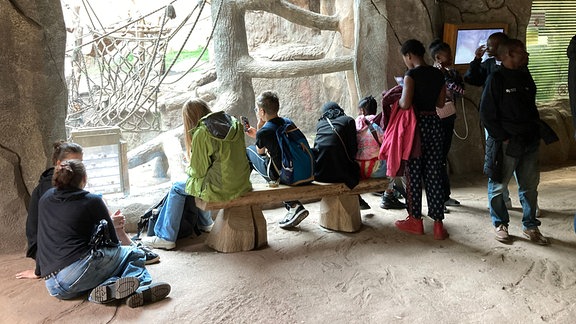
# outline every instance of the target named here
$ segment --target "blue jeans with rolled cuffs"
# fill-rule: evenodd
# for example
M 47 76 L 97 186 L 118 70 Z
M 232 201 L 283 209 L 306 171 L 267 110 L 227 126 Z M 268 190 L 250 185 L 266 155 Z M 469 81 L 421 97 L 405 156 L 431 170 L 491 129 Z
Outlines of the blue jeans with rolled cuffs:
M 261 155 L 257 152 L 257 148 L 255 145 L 251 145 L 246 148 L 247 157 L 250 163 L 252 169 L 257 172 L 268 182 L 272 181 L 276 181 L 278 178 L 277 172 L 275 171 L 270 159 L 267 155 Z
M 502 182 L 495 182 L 490 178 L 488 184 L 488 197 L 491 217 L 493 225 L 496 227 L 502 224 L 508 226 L 510 220 L 508 211 L 505 205 L 504 192 L 507 188 L 510 180 L 515 174 L 518 185 L 518 189 L 519 199 L 522 206 L 523 214 L 522 219 L 523 229 L 533 229 L 538 227 L 541 223 L 536 217 L 536 212 L 538 191 L 537 190 L 540 178 L 539 163 L 539 142 L 534 143 L 526 146 L 519 157 L 511 157 L 505 153 L 508 146 L 507 142 L 502 144 L 503 155 L 502 168 Z
M 155 235 L 165 240 L 172 242 L 176 242 L 180 228 L 181 221 L 184 210 L 187 194 L 185 190 L 186 182 L 182 181 L 173 183 L 167 198 L 160 210 L 154 228 Z M 212 225 L 213 223 L 210 212 L 201 210 L 199 208 L 195 208 L 198 218 L 198 225 L 206 227 Z
M 143 251 L 137 248 L 129 246 L 119 246 L 117 247 L 108 247 L 100 249 L 96 253 L 91 253 L 61 270 L 56 274 L 45 280 L 46 287 L 51 296 L 61 299 L 72 299 L 87 293 L 97 286 L 109 284 L 114 282 L 122 277 L 136 277 L 140 282 L 140 286 L 139 291 L 143 289 L 153 281 L 145 266 L 145 255 Z

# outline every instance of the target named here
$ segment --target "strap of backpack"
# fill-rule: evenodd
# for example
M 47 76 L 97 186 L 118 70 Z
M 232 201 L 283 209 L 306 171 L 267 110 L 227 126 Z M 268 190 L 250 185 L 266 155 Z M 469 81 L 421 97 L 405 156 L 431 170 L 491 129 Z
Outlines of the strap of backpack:
M 365 118 L 363 118 L 364 123 L 365 123 L 370 131 L 376 142 L 380 145 L 382 144 L 378 137 L 377 131 L 376 130 L 373 125 L 373 123 Z
M 329 124 L 332 129 L 338 137 L 343 147 L 348 159 L 352 162 L 355 162 L 355 160 L 351 159 L 346 146 L 343 140 L 340 135 L 337 131 L 328 117 L 325 117 Z

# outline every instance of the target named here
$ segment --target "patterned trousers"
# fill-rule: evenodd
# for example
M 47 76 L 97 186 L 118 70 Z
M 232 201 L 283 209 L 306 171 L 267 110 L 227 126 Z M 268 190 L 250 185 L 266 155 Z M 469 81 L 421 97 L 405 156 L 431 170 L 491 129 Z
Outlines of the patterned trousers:
M 428 216 L 436 220 L 442 220 L 444 217 L 444 186 L 442 180 L 442 173 L 444 168 L 442 131 L 439 117 L 436 115 L 417 115 L 417 131 L 419 131 L 421 140 L 421 157 L 410 159 L 407 164 L 406 172 L 407 184 L 407 207 L 409 215 L 418 218 L 422 218 L 422 193 L 423 185 L 425 186 L 428 209 Z

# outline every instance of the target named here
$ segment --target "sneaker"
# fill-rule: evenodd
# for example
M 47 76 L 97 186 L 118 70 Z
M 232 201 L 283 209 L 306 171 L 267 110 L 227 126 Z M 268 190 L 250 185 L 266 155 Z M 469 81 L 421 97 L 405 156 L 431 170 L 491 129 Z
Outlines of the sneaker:
M 550 244 L 549 240 L 541 234 L 541 233 L 538 228 L 533 228 L 535 229 L 527 229 L 523 230 L 523 233 L 526 238 L 535 243 L 541 245 L 546 245 Z
M 443 222 L 440 220 L 436 220 L 435 222 L 434 220 L 433 235 L 435 240 L 444 240 L 448 238 L 449 237 L 449 233 L 447 231 L 443 226 Z
M 385 209 L 405 209 L 406 205 L 405 204 L 401 202 L 391 194 L 384 194 L 381 199 L 380 208 Z
M 509 241 L 510 238 L 508 233 L 508 229 L 506 225 L 502 224 L 501 224 L 495 228 L 495 239 L 501 242 L 505 242 Z
M 460 204 L 461 203 L 457 200 L 452 198 L 450 198 L 446 200 L 445 203 L 446 206 L 459 206 Z
M 139 243 L 135 246 L 144 252 L 146 258 L 145 263 L 146 265 L 158 263 L 160 260 L 160 256 L 154 252 L 148 247 L 143 245 L 142 243 Z
M 361 210 L 366 210 L 371 209 L 370 205 L 360 196 L 358 196 L 359 198 L 359 205 Z
M 403 220 L 398 220 L 395 222 L 395 226 L 400 230 L 408 233 L 420 235 L 424 234 L 423 226 L 423 222 L 421 218 L 415 218 L 409 215 Z
M 89 300 L 96 303 L 106 303 L 114 300 L 121 299 L 125 298 L 131 295 L 138 289 L 140 284 L 138 279 L 134 277 L 122 277 L 112 283 L 95 287 L 90 293 Z
M 174 249 L 176 245 L 175 242 L 168 241 L 156 236 L 148 236 L 141 239 L 141 243 L 146 246 L 153 248 L 158 248 L 168 250 Z
M 126 303 L 129 307 L 133 308 L 142 306 L 145 304 L 152 303 L 163 299 L 167 297 L 171 290 L 171 286 L 166 283 L 158 282 L 160 283 L 154 283 L 146 287 L 140 291 L 136 292 L 126 299 Z
M 309 215 L 309 212 L 303 207 L 304 206 L 299 204 L 297 208 L 293 207 L 286 208 L 288 208 L 288 212 L 283 220 L 282 219 L 279 223 L 280 228 L 288 228 L 297 226 L 297 225 Z
M 198 226 L 199 230 L 205 233 L 210 233 L 213 227 L 214 223 L 212 224 L 207 226 L 199 225 Z

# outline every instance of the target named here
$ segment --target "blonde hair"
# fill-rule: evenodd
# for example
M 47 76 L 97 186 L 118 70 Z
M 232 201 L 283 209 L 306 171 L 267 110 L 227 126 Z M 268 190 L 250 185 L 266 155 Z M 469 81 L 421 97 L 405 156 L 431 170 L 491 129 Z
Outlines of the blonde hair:
M 205 116 L 211 113 L 211 111 L 207 103 L 203 100 L 198 98 L 188 100 L 183 106 L 182 109 L 182 114 L 184 129 L 184 139 L 185 143 L 186 151 L 185 155 L 188 161 L 190 160 L 191 146 L 191 141 L 190 130 L 196 127 L 200 119 Z

